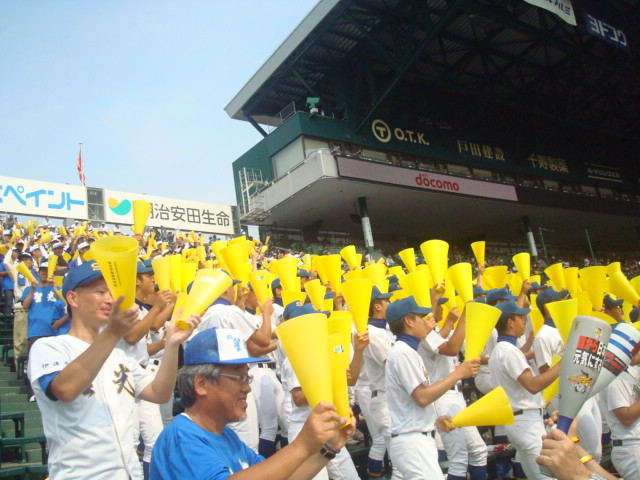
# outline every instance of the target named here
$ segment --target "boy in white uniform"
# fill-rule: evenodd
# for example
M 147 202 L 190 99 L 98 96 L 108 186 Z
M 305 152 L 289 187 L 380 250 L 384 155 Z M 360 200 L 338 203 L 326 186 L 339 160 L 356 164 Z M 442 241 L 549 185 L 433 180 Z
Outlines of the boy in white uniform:
M 542 448 L 542 437 L 546 432 L 544 426 L 542 412 L 544 402 L 540 392 L 554 381 L 559 375 L 561 361 L 540 375 L 534 376 L 524 354 L 516 345 L 516 339 L 525 333 L 526 315 L 530 312 L 530 308 L 520 308 L 513 300 L 496 305 L 502 312 L 496 326 L 498 333 L 498 341 L 490 356 L 489 365 L 495 384 L 503 387 L 509 399 L 514 412 L 515 423 L 505 427 L 509 440 L 517 450 L 520 463 L 529 480 L 544 480 L 549 478 L 542 474 L 536 460 Z
M 64 279 L 63 290 L 72 317 L 69 334 L 39 340 L 33 345 L 29 365 L 29 376 L 42 416 L 45 433 L 49 447 L 49 474 L 51 480 L 130 480 L 141 479 L 140 465 L 131 441 L 133 433 L 132 416 L 135 397 L 162 404 L 172 395 L 176 380 L 179 346 L 189 336 L 200 319 L 195 315 L 186 320 L 190 327 L 187 331 L 171 327 L 166 342 L 165 359 L 155 379 L 151 380 L 138 363 L 113 347 L 139 321 L 137 304 L 125 310 L 120 309 L 123 297 L 113 301 L 97 264 L 92 260 L 70 271 Z
M 640 480 L 640 366 L 640 353 L 636 353 L 631 365 L 601 393 L 606 407 L 605 416 L 611 430 L 613 447 L 611 457 L 613 464 L 620 475 L 626 480 Z
M 463 363 L 456 367 L 454 371 L 443 379 L 433 384 L 429 380 L 425 366 L 417 350 L 419 344 L 435 326 L 435 321 L 432 315 L 427 316 L 433 309 L 418 306 L 413 296 L 392 302 L 387 309 L 386 318 L 390 329 L 396 336 L 396 342 L 389 353 L 385 367 L 387 400 L 391 421 L 390 432 L 391 436 L 390 455 L 392 461 L 405 479 L 441 479 L 443 475 L 438 463 L 438 455 L 435 440 L 435 426 L 444 431 L 452 430 L 444 424 L 444 417 L 438 417 L 434 402 L 462 379 L 471 377 L 477 373 L 479 365 L 479 359 Z

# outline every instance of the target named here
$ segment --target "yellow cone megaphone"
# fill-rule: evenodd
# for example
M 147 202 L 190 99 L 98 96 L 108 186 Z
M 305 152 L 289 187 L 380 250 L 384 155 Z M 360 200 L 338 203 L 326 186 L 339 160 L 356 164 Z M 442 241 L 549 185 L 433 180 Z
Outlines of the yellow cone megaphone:
M 358 262 L 356 249 L 354 245 L 350 245 L 343 248 L 340 252 L 341 255 L 344 259 L 348 266 L 350 270 L 354 270 L 360 266 L 360 263 Z
M 403 262 L 408 272 L 411 273 L 416 270 L 415 252 L 414 248 L 407 248 L 397 253 Z
M 625 275 L 619 269 L 610 276 L 610 289 L 612 293 L 630 303 L 633 305 L 637 305 L 640 300 L 640 295 L 635 290 Z
M 350 271 L 343 274 L 343 277 L 345 281 L 364 278 L 363 277 L 363 272 L 362 268 L 357 270 L 350 270 Z
M 585 291 L 578 291 L 572 294 L 572 298 L 578 300 L 578 315 L 588 315 L 593 311 L 592 305 L 587 292 Z
M 580 290 L 578 278 L 578 267 L 570 267 L 564 269 L 564 278 L 567 290 L 572 294 Z
M 484 266 L 485 258 L 485 251 L 486 241 L 479 241 L 471 243 L 471 247 L 477 262 L 478 266 Z
M 450 267 L 448 271 L 448 275 L 452 285 L 458 293 L 464 303 L 465 303 L 473 299 L 473 291 L 472 268 L 471 263 L 459 263 Z
M 342 335 L 339 333 L 328 336 L 332 387 L 333 403 L 339 416 L 349 418 L 350 412 L 347 379 L 347 370 L 349 366 L 349 359 L 347 346 Z
M 544 323 L 544 319 L 542 314 L 537 308 L 533 309 L 532 307 L 530 314 L 534 335 L 537 335 L 537 333 Z M 534 301 L 531 305 L 535 305 Z
M 587 293 L 594 309 L 598 310 L 601 308 L 603 300 L 605 288 L 606 274 L 606 267 L 602 266 L 591 266 L 579 270 L 579 277 L 582 283 L 583 288 Z
M 363 278 L 367 278 L 373 281 L 374 285 L 384 293 L 388 292 L 388 282 L 386 279 L 387 266 L 377 263 L 376 264 L 370 265 L 364 268 L 362 271 Z
M 612 276 L 615 272 L 620 271 L 621 271 L 621 262 L 613 262 L 606 266 L 608 276 Z
M 352 315 L 354 324 L 358 333 L 361 334 L 365 332 L 367 327 L 369 310 L 371 299 L 373 285 L 373 281 L 369 279 L 357 279 L 345 282 L 342 286 L 342 293 L 349 311 Z
M 578 314 L 578 299 L 569 299 L 560 301 L 547 303 L 546 306 L 562 339 L 564 344 L 567 342 L 573 321 Z
M 421 269 L 408 274 L 400 280 L 403 288 L 404 297 L 394 291 L 394 297 L 396 300 L 402 298 L 412 295 L 419 306 L 427 308 L 432 308 L 429 286 L 429 274 L 427 270 Z
M 514 418 L 513 411 L 508 396 L 502 387 L 498 386 L 478 400 L 457 414 L 452 418 L 451 422 L 455 427 L 478 426 L 501 425 L 510 425 L 514 424 Z
M 197 265 L 192 262 L 186 262 L 181 265 L 182 270 L 181 275 L 181 291 L 187 291 L 188 286 L 195 278 L 197 269 Z
M 311 300 L 312 304 L 316 310 L 320 311 L 324 310 L 324 297 L 326 293 L 326 287 L 321 283 L 320 279 L 314 279 L 305 283 L 304 288 L 309 296 Z
M 288 304 L 296 302 L 301 302 L 303 305 L 307 295 L 305 292 L 296 291 L 282 290 L 281 294 L 282 294 L 283 305 L 285 308 Z
M 530 275 L 530 254 L 527 252 L 522 252 L 513 256 L 512 260 L 517 269 L 518 274 L 523 281 L 529 279 Z
M 448 256 L 449 244 L 445 241 L 433 239 L 422 243 L 420 247 L 427 264 L 429 267 L 433 280 L 436 285 L 440 284 L 443 280 L 448 267 Z
M 280 279 L 284 290 L 295 291 L 300 292 L 300 282 L 297 278 L 297 272 L 299 260 L 293 257 L 286 257 L 277 261 L 273 266 L 273 270 Z
M 91 248 L 94 258 L 99 266 L 108 287 L 114 300 L 124 295 L 124 299 L 120 306 L 121 310 L 125 310 L 133 305 L 135 299 L 137 267 L 139 244 L 134 238 L 122 236 L 104 237 L 94 242 Z
M 317 255 L 313 255 L 311 260 L 312 262 L 312 268 L 317 272 L 318 276 L 324 286 L 328 283 L 328 279 L 324 270 L 323 262 L 322 257 Z
M 18 272 L 22 274 L 29 282 L 33 282 L 36 281 L 36 280 L 34 276 L 27 266 L 23 261 L 22 261 L 18 263 L 17 267 L 16 267 Z
M 56 269 L 58 259 L 58 255 L 52 254 L 47 258 L 48 270 L 48 277 L 53 277 Z
M 134 223 L 132 227 L 133 232 L 139 234 L 143 234 L 152 207 L 150 203 L 146 201 L 140 200 L 133 200 L 132 205 L 133 217 Z
M 281 323 L 275 330 L 277 336 L 291 364 L 312 410 L 320 401 L 333 402 L 333 393 L 329 345 L 327 319 L 326 315 L 319 313 L 299 316 Z
M 556 378 L 553 383 L 543 390 L 542 396 L 545 401 L 547 406 L 551 400 L 555 397 L 558 392 L 559 388 L 559 378 Z M 557 355 L 553 355 L 552 361 L 550 367 L 552 367 L 560 361 L 561 357 Z
M 248 264 L 248 258 L 246 242 L 236 242 L 219 251 L 233 278 L 239 280 L 244 284 L 248 283 L 248 278 L 246 265 Z
M 520 275 L 516 274 L 508 274 L 507 281 L 507 283 L 511 292 L 512 292 L 517 296 L 521 290 L 523 282 L 523 280 Z
M 480 357 L 483 350 L 502 312 L 498 308 L 482 303 L 471 302 L 466 305 L 466 316 L 467 320 L 465 334 L 465 360 L 471 360 Z
M 507 279 L 508 269 L 506 265 L 500 265 L 486 268 L 485 273 L 489 275 L 494 288 L 504 288 L 507 284 Z
M 170 267 L 170 281 L 171 289 L 173 293 L 180 291 L 182 287 L 182 257 L 179 255 L 170 255 L 168 258 L 171 260 L 169 261 Z
M 566 288 L 563 269 L 563 263 L 557 263 L 548 267 L 544 271 L 549 278 L 552 282 L 555 290 L 560 291 Z
M 340 294 L 341 290 L 341 256 L 338 254 L 333 254 L 320 257 L 322 265 L 322 268 L 327 279 L 331 286 L 332 290 L 336 296 Z
M 184 321 L 193 314 L 201 315 L 216 300 L 233 284 L 232 278 L 223 271 L 214 269 L 201 269 L 197 273 L 192 285 L 191 289 L 185 301 L 184 307 L 180 316 L 176 322 L 176 326 L 184 330 L 188 329 L 188 324 Z
M 211 243 L 210 247 L 215 256 L 218 261 L 218 267 L 228 271 L 229 267 L 225 263 L 220 251 L 228 246 L 228 242 L 224 240 L 218 240 Z
M 272 293 L 269 280 L 264 270 L 257 270 L 249 273 L 249 281 L 255 293 L 258 300 L 259 304 L 263 304 L 266 300 L 272 297 Z
M 171 290 L 171 262 L 170 257 L 157 257 L 152 260 L 152 266 L 154 273 L 154 278 L 155 282 L 158 286 L 160 291 Z

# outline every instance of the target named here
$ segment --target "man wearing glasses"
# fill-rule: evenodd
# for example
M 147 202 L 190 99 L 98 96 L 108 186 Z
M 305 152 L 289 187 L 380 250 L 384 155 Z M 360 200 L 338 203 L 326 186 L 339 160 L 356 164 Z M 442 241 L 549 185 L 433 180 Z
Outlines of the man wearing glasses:
M 247 395 L 251 390 L 248 364 L 270 360 L 249 357 L 243 340 L 238 330 L 213 328 L 197 334 L 185 349 L 183 366 L 179 373 L 178 387 L 181 400 L 186 409 L 160 435 L 154 449 L 151 465 L 151 480 L 188 479 L 245 479 L 266 478 L 270 480 L 289 479 L 312 479 L 345 444 L 355 427 L 355 418 L 340 418 L 331 404 L 321 402 L 309 417 L 296 440 L 267 459 L 257 454 L 239 439 L 236 433 L 226 425 L 244 417 L 247 407 Z M 339 428 L 349 422 L 347 428 Z

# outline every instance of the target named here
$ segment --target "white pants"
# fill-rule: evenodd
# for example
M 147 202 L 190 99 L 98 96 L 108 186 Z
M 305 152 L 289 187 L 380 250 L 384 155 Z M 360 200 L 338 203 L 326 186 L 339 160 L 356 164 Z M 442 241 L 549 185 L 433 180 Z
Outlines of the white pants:
M 271 441 L 275 441 L 279 422 L 282 426 L 282 404 L 284 397 L 284 390 L 273 369 L 257 366 L 250 369 L 254 379 L 251 385 L 256 403 L 261 438 Z
M 640 480 L 640 440 L 637 440 L 636 443 L 629 445 L 625 445 L 617 447 L 613 447 L 611 457 L 613 465 L 624 480 Z
M 289 443 L 292 443 L 301 431 L 303 424 L 296 422 L 290 422 L 287 434 Z M 311 480 L 329 480 L 329 478 L 326 467 L 324 468 Z M 346 450 L 346 447 L 344 447 L 340 450 L 342 451 Z
M 386 450 L 390 452 L 391 444 L 391 435 L 389 431 L 391 424 L 391 420 L 386 399 L 386 392 L 378 392 L 376 396 L 371 399 L 370 404 L 371 420 L 380 436 L 383 439 Z M 403 478 L 395 463 L 393 463 L 393 468 L 392 479 L 396 479 Z
M 463 427 L 454 430 L 448 433 L 440 432 L 441 440 L 446 451 L 449 463 L 448 473 L 460 477 L 466 477 L 468 466 L 487 466 L 487 448 L 476 427 Z M 467 406 L 462 393 L 452 390 L 448 390 L 443 396 L 436 400 L 436 408 L 439 415 L 448 415 L 452 417 Z
M 539 409 L 526 410 L 521 414 L 514 417 L 515 421 L 514 425 L 506 425 L 505 428 L 509 440 L 517 451 L 521 465 L 526 475 L 528 480 L 549 480 L 549 477 L 541 473 L 539 465 L 536 463 L 536 459 L 540 454 L 542 447 L 542 437 L 546 432 L 544 425 L 542 416 Z
M 357 386 L 356 392 L 358 403 L 364 416 L 372 441 L 372 443 L 368 455 L 369 458 L 379 461 L 383 461 L 387 447 L 384 436 L 380 432 L 373 418 L 375 414 L 371 412 L 370 403 L 371 405 L 371 391 L 368 385 L 366 386 Z
M 257 408 L 253 392 L 249 392 L 247 396 L 247 406 L 246 415 L 241 421 L 230 423 L 228 425 L 238 436 L 244 443 L 257 453 L 259 444 L 259 432 Z
M 580 444 L 588 453 L 592 455 L 597 463 L 599 463 L 602 455 L 602 445 L 601 441 L 602 433 L 602 418 L 595 398 L 590 398 L 585 403 L 576 416 L 578 433 L 580 440 Z
M 391 460 L 406 480 L 441 480 L 444 476 L 438 462 L 438 454 L 435 440 L 429 435 L 425 435 L 419 432 L 402 434 L 391 438 L 390 454 Z

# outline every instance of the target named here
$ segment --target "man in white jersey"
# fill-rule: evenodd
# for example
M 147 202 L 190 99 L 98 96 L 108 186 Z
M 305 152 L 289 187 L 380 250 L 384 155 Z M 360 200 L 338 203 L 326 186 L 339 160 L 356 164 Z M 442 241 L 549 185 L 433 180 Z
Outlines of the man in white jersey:
M 547 478 L 542 474 L 536 460 L 542 448 L 542 437 L 545 433 L 542 409 L 545 403 L 540 393 L 558 377 L 562 361 L 550 368 L 544 373 L 534 376 L 524 354 L 516 345 L 516 339 L 524 334 L 526 326 L 526 315 L 530 312 L 530 308 L 520 308 L 513 300 L 495 305 L 502 313 L 497 323 L 498 341 L 490 356 L 489 367 L 494 378 L 494 384 L 503 387 L 509 399 L 514 412 L 515 423 L 505 427 L 508 438 L 516 449 L 523 470 L 529 480 L 543 480 Z
M 133 435 L 132 416 L 135 398 L 139 397 L 148 401 L 159 403 L 167 401 L 173 393 L 176 378 L 179 346 L 191 333 L 200 320 L 196 315 L 187 319 L 190 329 L 182 330 L 172 326 L 167 337 L 164 361 L 155 379 L 151 380 L 138 363 L 114 347 L 120 339 L 139 321 L 137 305 L 121 311 L 122 296 L 114 302 L 96 262 L 91 260 L 70 271 L 64 279 L 63 290 L 71 316 L 70 334 L 38 340 L 32 348 L 29 365 L 29 377 L 42 413 L 43 424 L 49 447 L 49 474 L 51 480 L 140 480 L 141 474 L 140 465 L 131 440 Z
M 150 331 L 156 331 L 161 328 L 171 315 L 176 300 L 168 289 L 155 295 L 155 281 L 153 271 L 149 260 L 145 263 L 138 261 L 137 265 L 136 286 L 136 303 L 139 307 L 139 322 L 117 343 L 117 348 L 123 350 L 126 355 L 134 359 L 154 377 L 160 362 L 155 363 L 150 360 L 150 353 L 154 354 L 164 348 L 164 341 L 153 344 L 148 344 L 148 336 Z M 143 465 L 144 480 L 148 479 L 151 456 L 156 439 L 164 427 L 158 404 L 138 399 L 134 412 L 134 432 L 132 440 L 136 448 L 140 441 L 140 435 L 144 444 Z
M 611 429 L 613 445 L 611 459 L 618 473 L 626 480 L 640 480 L 640 366 L 640 352 L 636 352 L 631 365 L 601 393 L 605 406 L 605 417 Z
M 441 380 L 432 384 L 429 380 L 425 366 L 417 350 L 419 344 L 435 326 L 433 315 L 428 315 L 433 309 L 418 306 L 413 296 L 392 302 L 387 309 L 386 318 L 392 333 L 396 335 L 396 342 L 389 353 L 385 367 L 387 400 L 391 421 L 390 432 L 391 436 L 390 455 L 392 461 L 406 480 L 442 478 L 442 472 L 439 466 L 437 449 L 434 437 L 436 425 L 442 431 L 452 430 L 444 422 L 445 417 L 438 417 L 434 402 L 462 379 L 471 377 L 477 373 L 479 365 L 479 359 L 459 364 L 453 372 Z

